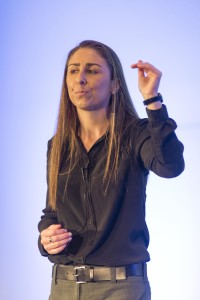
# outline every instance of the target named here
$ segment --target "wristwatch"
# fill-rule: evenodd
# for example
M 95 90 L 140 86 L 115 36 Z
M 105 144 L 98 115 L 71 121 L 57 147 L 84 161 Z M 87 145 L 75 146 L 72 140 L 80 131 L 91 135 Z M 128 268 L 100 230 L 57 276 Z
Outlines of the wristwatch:
M 160 101 L 162 104 L 163 100 L 162 96 L 159 92 L 157 96 L 156 96 L 143 101 L 143 103 L 145 106 L 155 102 Z

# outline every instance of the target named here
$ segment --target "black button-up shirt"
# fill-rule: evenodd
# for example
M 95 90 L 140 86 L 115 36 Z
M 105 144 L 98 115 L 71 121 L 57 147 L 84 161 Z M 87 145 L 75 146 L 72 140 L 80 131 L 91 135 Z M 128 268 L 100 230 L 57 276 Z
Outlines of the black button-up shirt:
M 67 154 L 61 165 L 58 181 L 57 201 L 58 205 L 56 212 L 49 209 L 48 204 L 44 210 L 39 225 L 39 232 L 53 224 L 60 224 L 73 233 L 72 240 L 65 250 L 56 255 L 49 255 L 43 248 L 39 240 L 39 248 L 42 255 L 47 256 L 51 262 L 65 264 L 84 264 L 114 266 L 124 265 L 148 261 L 150 259 L 148 251 L 149 237 L 148 229 L 145 220 L 146 187 L 149 170 L 162 177 L 169 178 L 177 176 L 184 170 L 183 146 L 175 135 L 176 123 L 168 117 L 165 105 L 160 110 L 147 110 L 148 119 L 141 119 L 133 120 L 122 134 L 118 174 L 116 180 L 111 180 L 105 193 L 103 178 L 107 155 L 108 144 L 107 139 L 107 133 L 96 142 L 87 153 L 79 139 L 79 143 L 82 153 L 81 159 L 68 176 L 67 172 L 69 165 Z

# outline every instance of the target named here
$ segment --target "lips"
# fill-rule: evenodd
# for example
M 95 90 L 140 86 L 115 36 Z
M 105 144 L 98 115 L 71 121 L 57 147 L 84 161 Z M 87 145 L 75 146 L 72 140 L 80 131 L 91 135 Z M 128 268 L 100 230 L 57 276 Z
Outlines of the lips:
M 90 92 L 87 90 L 82 90 L 78 91 L 75 91 L 76 94 L 84 94 Z
M 88 97 L 89 91 L 87 90 L 79 90 L 81 91 L 76 91 L 74 92 L 77 97 Z

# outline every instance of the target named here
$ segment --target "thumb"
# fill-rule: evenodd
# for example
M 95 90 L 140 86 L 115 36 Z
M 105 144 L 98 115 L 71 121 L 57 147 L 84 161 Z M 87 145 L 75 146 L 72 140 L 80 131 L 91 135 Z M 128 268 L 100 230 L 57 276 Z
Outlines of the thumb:
M 138 62 L 133 64 L 131 64 L 131 68 L 134 68 L 132 69 L 136 68 L 140 68 L 141 67 L 140 63 L 141 64 L 144 62 L 142 60 L 138 60 Z

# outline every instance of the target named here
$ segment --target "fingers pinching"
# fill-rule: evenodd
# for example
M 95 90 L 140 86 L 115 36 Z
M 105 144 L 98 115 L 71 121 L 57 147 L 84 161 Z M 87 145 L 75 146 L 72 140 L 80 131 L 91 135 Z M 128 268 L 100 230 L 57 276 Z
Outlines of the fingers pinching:
M 134 64 L 130 65 L 132 66 L 130 67 L 134 69 L 137 68 L 144 71 L 146 73 L 151 72 L 157 75 L 161 76 L 162 74 L 162 72 L 156 68 L 151 64 L 147 62 L 143 62 L 142 60 L 138 60 L 138 62 Z

